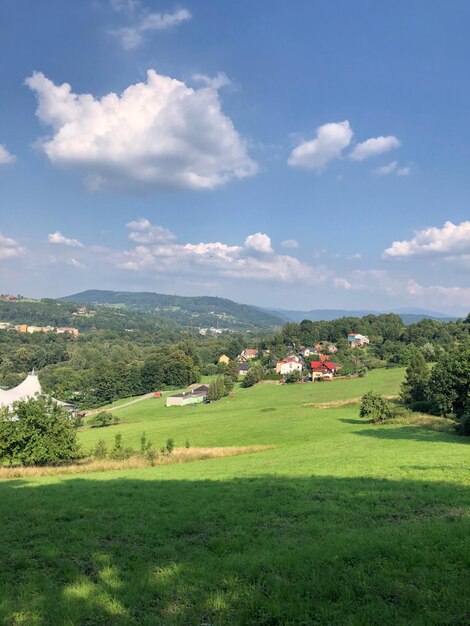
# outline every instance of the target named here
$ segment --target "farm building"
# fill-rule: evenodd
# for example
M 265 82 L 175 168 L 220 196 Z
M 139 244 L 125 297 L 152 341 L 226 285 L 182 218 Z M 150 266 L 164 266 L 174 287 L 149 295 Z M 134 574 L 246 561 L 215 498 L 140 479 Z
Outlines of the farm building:
M 166 406 L 183 406 L 191 404 L 196 404 L 204 402 L 207 396 L 207 392 L 193 392 L 189 391 L 191 392 L 186 392 L 172 396 L 168 396 L 166 400 Z

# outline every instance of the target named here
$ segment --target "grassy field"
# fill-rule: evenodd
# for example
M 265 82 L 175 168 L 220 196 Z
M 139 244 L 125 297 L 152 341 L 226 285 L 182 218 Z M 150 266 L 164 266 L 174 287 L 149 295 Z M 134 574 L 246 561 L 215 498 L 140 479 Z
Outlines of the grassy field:
M 170 436 L 181 446 L 187 438 L 193 446 L 274 445 L 265 452 L 153 468 L 0 482 L 0 508 L 2 531 L 0 542 L 0 623 L 18 625 L 99 624 L 278 625 L 469 624 L 470 508 L 470 448 L 465 438 L 416 426 L 367 424 L 358 419 L 358 405 L 324 407 L 325 403 L 356 398 L 372 388 L 388 396 L 397 394 L 403 370 L 373 371 L 367 378 L 306 385 L 261 385 L 207 406 L 164 408 L 164 401 L 151 399 L 117 411 L 124 422 L 106 429 L 84 430 L 80 436 L 85 447 L 91 447 L 99 436 L 111 442 L 116 432 L 122 432 L 125 445 L 137 447 L 142 430 L 159 446 Z

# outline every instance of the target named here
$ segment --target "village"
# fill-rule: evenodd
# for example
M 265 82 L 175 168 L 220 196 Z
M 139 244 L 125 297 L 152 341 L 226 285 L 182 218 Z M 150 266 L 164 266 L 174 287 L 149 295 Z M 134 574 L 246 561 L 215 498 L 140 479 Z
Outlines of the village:
M 338 350 L 334 344 L 326 341 L 320 341 L 313 348 L 301 345 L 297 351 L 292 348 L 286 358 L 275 361 L 274 367 L 265 369 L 271 371 L 275 378 L 270 382 L 287 383 L 304 383 L 333 381 L 335 376 L 339 373 L 342 367 L 340 363 L 330 360 Z M 166 406 L 182 406 L 209 402 L 209 384 L 196 383 L 189 386 L 188 391 L 168 396 L 166 400 Z M 260 368 L 260 358 L 269 357 L 270 351 L 253 348 L 245 348 L 236 358 L 238 376 L 243 380 L 254 366 Z M 349 333 L 347 338 L 349 349 L 362 349 L 369 345 L 369 338 L 359 333 Z M 231 363 L 231 359 L 224 353 L 217 358 L 221 371 Z M 159 391 L 154 397 L 160 397 Z

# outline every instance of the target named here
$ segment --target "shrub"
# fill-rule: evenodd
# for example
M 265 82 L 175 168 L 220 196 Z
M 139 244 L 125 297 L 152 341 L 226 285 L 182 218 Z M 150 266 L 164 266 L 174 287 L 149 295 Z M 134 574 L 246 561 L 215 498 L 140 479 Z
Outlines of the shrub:
M 185 448 L 188 449 L 190 448 L 190 445 L 189 440 L 186 440 L 185 443 Z
M 10 465 L 14 464 L 29 465 L 51 465 L 66 461 L 76 460 L 80 455 L 74 420 L 70 418 L 67 411 L 51 399 L 44 397 L 16 402 L 11 411 L 7 408 L 0 410 L 0 458 L 8 461 Z
M 250 387 L 254 385 L 263 379 L 264 375 L 264 369 L 260 366 L 253 366 L 244 377 L 243 381 L 242 381 L 241 385 L 246 388 Z
M 89 420 L 89 424 L 91 428 L 106 427 L 114 423 L 115 424 L 119 422 L 119 418 L 117 416 L 113 416 L 110 412 L 105 411 L 101 411 L 96 414 Z
M 154 447 L 148 447 L 145 453 L 145 457 L 152 467 L 155 466 L 156 462 L 158 459 L 158 453 Z
M 172 438 L 168 438 L 166 444 L 166 449 L 169 455 L 170 454 L 173 452 L 175 446 L 174 445 L 174 441 Z
M 101 460 L 106 459 L 108 453 L 107 448 L 106 442 L 102 439 L 100 439 L 97 443 L 93 451 L 93 456 L 97 459 Z
M 391 418 L 393 414 L 390 404 L 380 395 L 371 391 L 363 396 L 360 408 L 360 417 L 369 419 L 375 422 L 380 422 Z

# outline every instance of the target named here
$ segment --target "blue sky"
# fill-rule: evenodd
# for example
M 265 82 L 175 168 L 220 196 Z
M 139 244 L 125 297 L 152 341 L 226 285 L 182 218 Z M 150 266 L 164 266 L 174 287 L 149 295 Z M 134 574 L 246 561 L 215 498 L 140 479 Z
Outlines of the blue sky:
M 470 309 L 469 112 L 470 5 L 466 1 L 362 2 L 196 1 L 179 4 L 147 0 L 93 0 L 73 3 L 53 0 L 43 3 L 20 0 L 0 4 L 0 147 L 0 291 L 37 296 L 60 296 L 88 288 L 148 290 L 186 295 L 217 295 L 259 305 L 287 308 L 392 308 L 419 307 L 461 314 Z

